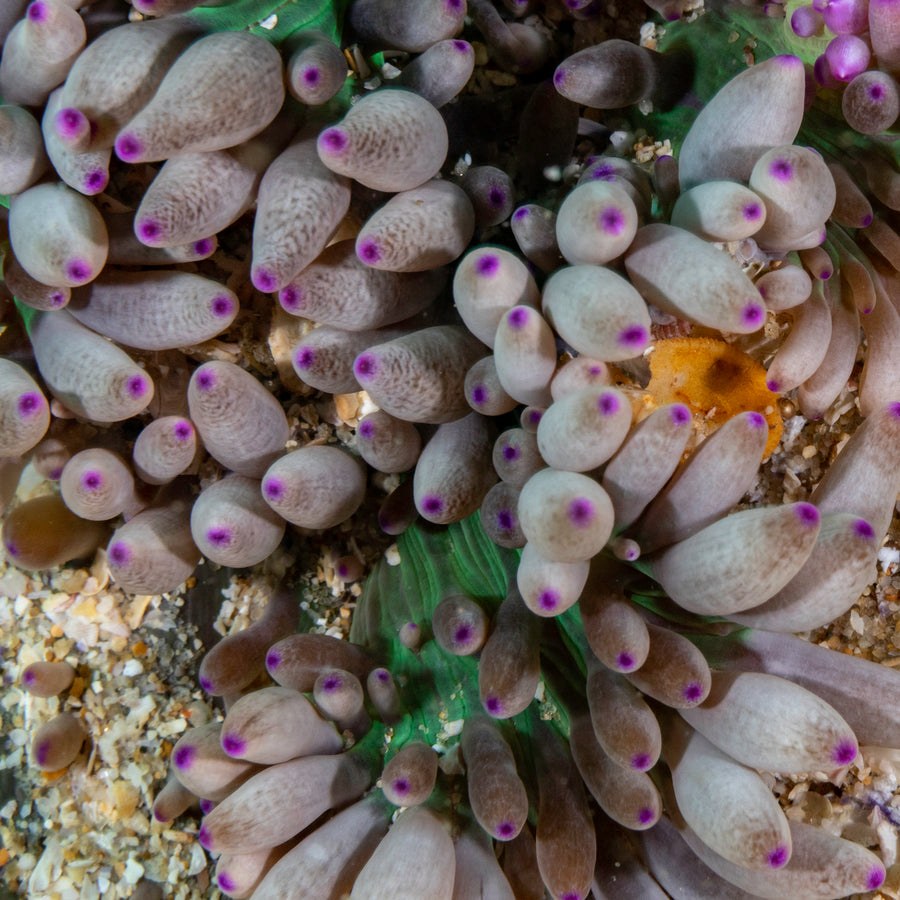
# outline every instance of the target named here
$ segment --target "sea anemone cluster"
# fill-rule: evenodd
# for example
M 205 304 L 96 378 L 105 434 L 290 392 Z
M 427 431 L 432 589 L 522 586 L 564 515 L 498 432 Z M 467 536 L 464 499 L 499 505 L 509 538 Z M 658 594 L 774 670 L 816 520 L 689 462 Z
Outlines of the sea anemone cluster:
M 199 686 L 224 706 L 224 718 L 186 731 L 171 753 L 171 780 L 157 793 L 153 816 L 168 823 L 200 803 L 199 843 L 216 858 L 217 888 L 229 897 L 448 900 L 471 898 L 841 898 L 878 889 L 895 859 L 862 827 L 845 836 L 786 816 L 772 784 L 802 777 L 834 792 L 871 747 L 900 748 L 900 683 L 892 670 L 794 638 L 848 612 L 871 582 L 900 488 L 900 256 L 898 180 L 887 109 L 900 59 L 900 21 L 890 0 L 772 4 L 647 3 L 668 22 L 651 47 L 608 36 L 602 3 L 463 0 L 356 0 L 347 6 L 343 36 L 355 65 L 380 65 L 379 77 L 348 83 L 339 4 L 293 4 L 249 22 L 243 2 L 197 10 L 190 0 L 134 0 L 132 6 L 33 0 L 11 15 L 0 64 L 0 188 L 10 196 L 3 274 L 7 292 L 0 376 L 0 484 L 4 551 L 13 566 L 38 571 L 99 552 L 115 585 L 133 595 L 175 591 L 201 562 L 239 569 L 263 564 L 285 542 L 351 523 L 385 482 L 377 522 L 399 541 L 400 565 L 378 564 L 368 576 L 346 640 L 298 632 L 297 598 L 276 590 L 260 620 L 212 647 L 199 666 Z M 821 420 L 845 399 L 852 383 L 863 420 L 805 498 L 774 504 L 745 502 L 782 433 L 784 410 Z M 302 440 L 290 407 L 299 391 L 357 400 L 348 441 Z M 65 711 L 32 735 L 31 762 L 46 773 L 66 768 L 82 750 L 84 722 Z M 74 672 L 62 662 L 26 669 L 24 688 L 46 698 L 67 690 Z M 226 353 L 262 320 L 273 359 L 265 374 L 250 353 Z M 473 92 L 478 55 L 490 59 L 509 95 Z M 636 127 L 661 140 L 633 160 Z M 229 246 L 250 244 L 246 266 L 229 268 Z

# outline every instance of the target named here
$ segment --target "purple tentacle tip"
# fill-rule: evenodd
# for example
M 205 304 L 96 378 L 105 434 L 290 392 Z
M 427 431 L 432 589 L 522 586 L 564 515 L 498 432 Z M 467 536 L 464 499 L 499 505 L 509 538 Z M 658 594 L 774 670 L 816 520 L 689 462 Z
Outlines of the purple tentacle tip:
M 436 495 L 427 495 L 422 500 L 422 508 L 424 512 L 433 515 L 441 513 L 444 508 L 444 502 L 442 498 Z
M 377 357 L 372 353 L 366 352 L 357 357 L 354 363 L 354 373 L 357 379 L 361 381 L 375 377 L 378 372 L 378 364 Z
M 135 399 L 139 399 L 146 395 L 149 389 L 149 380 L 143 375 L 136 374 L 130 377 L 125 385 L 129 396 Z
M 383 668 L 378 668 L 374 670 L 374 674 L 377 680 L 383 683 L 387 683 L 391 681 L 392 677 L 390 673 L 387 669 Z
M 30 686 L 34 684 L 36 680 L 36 676 L 34 672 L 29 670 L 24 673 L 23 678 L 23 682 L 26 686 Z
M 94 470 L 88 470 L 83 473 L 80 479 L 80 483 L 82 488 L 87 491 L 95 491 L 101 488 L 104 484 L 104 479 L 101 472 Z
M 688 408 L 682 404 L 675 404 L 670 411 L 670 417 L 673 424 L 681 426 L 688 424 L 691 420 L 691 414 Z
M 513 214 L 512 219 L 515 221 L 522 221 L 530 216 L 531 212 L 527 207 L 519 207 Z
M 224 318 L 231 315 L 234 311 L 234 301 L 228 296 L 221 295 L 214 298 L 211 304 L 211 313 L 218 318 Z
M 582 900 L 582 896 L 581 893 L 575 892 L 568 892 L 560 896 L 560 900 Z
M 747 421 L 750 427 L 755 429 L 766 428 L 767 426 L 766 420 L 764 416 L 757 412 L 751 412 L 747 414 Z
M 189 439 L 193 434 L 193 426 L 186 420 L 181 420 L 175 424 L 173 431 L 174 437 L 179 441 L 184 441 Z
M 230 543 L 233 537 L 231 529 L 224 527 L 213 527 L 208 529 L 205 536 L 209 543 L 217 547 L 225 547 Z
M 62 292 L 56 291 L 50 295 L 50 303 L 53 308 L 58 308 L 66 304 L 66 297 Z
M 36 761 L 39 766 L 45 765 L 48 756 L 49 756 L 51 745 L 49 741 L 45 741 L 36 746 L 34 755 Z
M 34 0 L 28 7 L 26 13 L 27 18 L 30 22 L 37 23 L 46 21 L 49 16 L 47 5 L 43 0 Z
M 649 333 L 643 325 L 635 324 L 627 327 L 618 335 L 617 342 L 622 346 L 628 348 L 642 348 L 649 342 Z
M 303 292 L 296 286 L 292 285 L 288 285 L 279 292 L 279 301 L 284 309 L 289 312 L 293 312 L 301 308 L 303 304 Z
M 832 761 L 837 765 L 842 766 L 850 764 L 856 757 L 858 750 L 857 744 L 854 740 L 846 739 L 837 744 L 832 751 L 831 756 Z
M 497 512 L 496 517 L 496 524 L 499 530 L 503 532 L 511 532 L 515 527 L 515 517 L 513 511 L 508 509 L 502 509 Z
M 652 759 L 650 755 L 646 753 L 636 753 L 631 756 L 630 762 L 631 767 L 639 771 L 646 771 L 652 764 Z
M 221 743 L 223 750 L 230 756 L 240 756 L 246 748 L 246 741 L 238 735 L 232 734 L 225 734 L 222 738 Z
M 794 168 L 792 164 L 788 159 L 782 158 L 776 158 L 769 164 L 769 174 L 778 181 L 786 182 L 792 179 L 794 172 Z
M 207 850 L 212 850 L 212 836 L 207 826 L 203 825 L 202 824 L 197 834 L 198 842 Z
M 349 137 L 346 131 L 342 127 L 334 126 L 327 129 L 320 134 L 318 140 L 318 146 L 321 152 L 332 155 L 336 155 L 343 152 L 349 145 Z
M 500 258 L 494 254 L 485 254 L 477 259 L 475 266 L 476 274 L 483 277 L 490 277 L 497 273 L 500 266 Z
M 368 439 L 374 438 L 376 430 L 374 423 L 370 420 L 368 420 L 361 423 L 358 428 L 358 436 Z
M 465 646 L 472 640 L 473 634 L 473 630 L 471 626 L 467 624 L 462 624 L 456 628 L 453 634 L 453 643 L 457 646 Z
M 598 225 L 602 232 L 611 235 L 617 236 L 622 233 L 625 227 L 625 217 L 622 211 L 616 207 L 608 207 L 601 212 L 598 218 Z
M 44 399 L 42 395 L 35 391 L 30 391 L 19 396 L 16 406 L 18 415 L 22 418 L 29 418 L 42 409 L 44 405 Z
M 202 814 L 207 815 L 215 806 L 215 801 L 206 798 L 200 799 L 199 806 Z
M 285 486 L 282 480 L 274 477 L 271 477 L 264 480 L 262 486 L 263 493 L 266 498 L 271 501 L 278 501 L 284 498 L 285 492 Z
M 67 262 L 64 267 L 66 277 L 70 280 L 79 284 L 86 282 L 92 278 L 92 269 L 88 262 L 82 259 L 75 258 Z
M 517 307 L 511 311 L 508 317 L 509 325 L 515 330 L 519 330 L 527 324 L 530 317 L 528 309 L 521 307 Z
M 6 551 L 10 557 L 15 558 L 19 557 L 19 552 L 17 544 L 11 540 L 4 540 L 4 544 Z
M 556 87 L 561 87 L 566 82 L 567 72 L 563 66 L 559 66 L 555 71 L 553 77 L 553 82 Z
M 203 238 L 194 242 L 193 247 L 194 252 L 199 255 L 205 256 L 212 252 L 213 246 L 212 238 Z
M 391 785 L 393 792 L 398 796 L 402 797 L 409 793 L 410 789 L 410 784 L 408 779 L 400 777 L 394 780 Z
M 765 308 L 762 304 L 751 302 L 742 309 L 740 316 L 742 324 L 749 326 L 758 326 L 762 324 L 765 319 Z
M 797 504 L 795 511 L 797 518 L 803 525 L 810 526 L 818 526 L 820 519 L 820 514 L 816 507 L 809 503 L 802 502 Z
M 276 276 L 268 270 L 261 268 L 253 270 L 251 274 L 251 280 L 254 286 L 259 290 L 263 292 L 272 292 L 275 288 L 276 282 Z
M 54 130 L 59 138 L 64 141 L 73 137 L 80 131 L 85 121 L 85 116 L 81 111 L 75 108 L 64 108 L 59 111 L 54 118 L 53 126 Z
M 199 678 L 199 682 L 202 689 L 208 693 L 213 693 L 214 685 L 212 681 L 208 678 L 202 676 Z
M 359 259 L 364 263 L 370 265 L 377 263 L 382 257 L 382 251 L 377 241 L 373 238 L 367 238 L 360 242 L 357 248 L 357 254 Z
M 446 9 L 453 12 L 457 12 L 464 8 L 464 0 L 445 0 L 445 5 Z
M 145 218 L 137 221 L 137 235 L 140 241 L 146 244 L 152 242 L 159 240 L 163 234 L 163 227 L 158 221 L 149 218 Z
M 104 189 L 108 181 L 108 175 L 104 170 L 98 169 L 87 173 L 83 182 L 83 187 L 86 192 L 93 194 L 98 193 Z
M 788 861 L 790 857 L 789 849 L 783 845 L 779 845 L 768 853 L 766 859 L 767 865 L 771 868 L 779 868 L 785 865 Z
M 500 208 L 505 202 L 507 198 L 507 192 L 500 187 L 491 187 L 488 193 L 488 204 L 494 208 Z
M 301 74 L 301 79 L 306 86 L 311 88 L 316 86 L 321 82 L 322 76 L 320 68 L 311 64 L 303 70 Z
M 108 552 L 109 559 L 115 566 L 126 566 L 131 560 L 133 555 L 130 547 L 122 541 L 118 541 L 111 545 Z
M 279 667 L 282 661 L 281 655 L 278 651 L 270 650 L 267 654 L 265 663 L 267 670 L 271 673 Z
M 866 214 L 861 221 L 861 227 L 865 227 L 871 224 L 873 220 L 873 216 L 870 214 Z
M 866 889 L 870 891 L 878 889 L 883 883 L 886 876 L 886 871 L 883 866 L 874 866 L 871 870 L 866 882 Z
M 750 202 L 743 207 L 742 212 L 744 219 L 750 222 L 758 220 L 762 213 L 762 208 L 760 204 L 756 202 Z
M 818 276 L 820 280 L 828 280 L 831 276 L 833 274 L 831 270 L 827 269 L 821 270 Z
M 864 519 L 855 519 L 852 527 L 853 529 L 853 533 L 858 537 L 865 540 L 870 540 L 874 539 L 875 535 L 874 529 L 870 523 Z
M 498 717 L 502 715 L 503 709 L 503 704 L 500 698 L 499 698 L 494 695 L 488 695 L 484 700 L 484 707 L 489 714 L 494 717 Z
M 508 821 L 505 821 L 498 823 L 495 833 L 496 837 L 501 840 L 509 840 L 515 835 L 516 831 L 515 823 Z
M 615 662 L 616 664 L 616 668 L 621 672 L 630 672 L 635 668 L 636 662 L 634 656 L 630 653 L 624 651 L 617 654 Z
M 234 891 L 237 884 L 226 872 L 216 871 L 216 880 L 220 889 L 223 891 Z
M 543 411 L 538 409 L 531 409 L 527 414 L 527 420 L 529 424 L 536 427 L 539 423 L 543 415 Z
M 900 418 L 900 401 L 893 401 L 888 404 L 888 409 L 891 415 L 895 417 Z
M 619 410 L 621 405 L 617 396 L 610 392 L 605 392 L 599 396 L 597 403 L 597 408 L 599 413 L 604 416 L 614 415 Z
M 656 820 L 656 813 L 653 809 L 646 807 L 642 807 L 638 812 L 638 822 L 643 825 L 647 825 Z
M 502 455 L 504 460 L 511 462 L 519 458 L 521 454 L 521 448 L 511 444 L 506 444 L 502 449 Z
M 489 400 L 489 392 L 484 384 L 478 384 L 473 386 L 471 394 L 471 400 L 474 405 L 479 406 L 483 405 Z
M 460 53 L 466 53 L 472 52 L 472 47 L 470 43 L 465 40 L 457 39 L 452 42 L 453 48 Z
M 538 605 L 543 611 L 551 612 L 556 609 L 559 604 L 560 598 L 558 592 L 551 588 L 546 588 L 538 594 Z
M 767 389 L 774 393 L 780 392 L 780 383 L 775 379 L 766 379 L 766 385 Z
M 701 684 L 697 682 L 692 682 L 684 686 L 681 693 L 685 701 L 692 703 L 699 702 L 703 696 L 704 692 Z
M 570 522 L 577 528 L 585 528 L 591 525 L 594 520 L 596 511 L 593 503 L 587 498 L 580 497 L 572 500 L 568 506 L 567 513 Z
M 184 770 L 191 766 L 196 756 L 197 751 L 195 746 L 187 745 L 186 746 L 178 747 L 175 751 L 172 758 L 173 764 L 176 768 Z
M 116 155 L 125 162 L 131 162 L 137 159 L 142 152 L 143 148 L 140 140 L 136 135 L 128 133 L 123 133 L 118 136 L 114 144 Z
M 309 369 L 314 365 L 316 357 L 315 350 L 309 347 L 301 347 L 296 353 L 294 357 L 294 363 L 297 368 L 304 371 Z
M 331 673 L 323 679 L 322 686 L 323 691 L 327 693 L 333 693 L 343 687 L 344 679 L 338 673 Z

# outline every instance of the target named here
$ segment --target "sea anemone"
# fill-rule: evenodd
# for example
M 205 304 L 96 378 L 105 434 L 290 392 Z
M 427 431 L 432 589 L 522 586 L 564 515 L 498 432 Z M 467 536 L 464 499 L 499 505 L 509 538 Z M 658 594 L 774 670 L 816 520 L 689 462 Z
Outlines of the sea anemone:
M 99 553 L 104 575 L 132 596 L 176 591 L 199 565 L 267 566 L 284 543 L 365 519 L 382 484 L 380 525 L 398 539 L 399 565 L 371 568 L 344 638 L 302 632 L 292 592 L 274 591 L 260 620 L 213 646 L 200 663 L 199 685 L 225 705 L 225 718 L 189 728 L 171 750 L 171 778 L 155 799 L 153 816 L 167 823 L 200 802 L 199 844 L 217 858 L 216 882 L 226 896 L 391 898 L 518 897 L 655 896 L 838 898 L 879 888 L 893 859 L 876 828 L 848 827 L 844 836 L 799 820 L 785 784 L 806 779 L 838 796 L 863 747 L 900 747 L 893 671 L 789 636 L 823 627 L 852 608 L 872 580 L 900 486 L 900 399 L 896 169 L 889 141 L 897 14 L 882 0 L 799 8 L 725 3 L 694 16 L 683 2 L 649 4 L 670 23 L 637 42 L 595 39 L 607 22 L 597 3 L 544 3 L 537 17 L 481 0 L 354 0 L 345 17 L 355 65 L 380 69 L 347 85 L 338 39 L 342 4 L 294 4 L 249 23 L 243 5 L 195 11 L 188 0 L 135 0 L 136 21 L 108 20 L 59 0 L 33 0 L 7 35 L 0 66 L 2 177 L 10 198 L 3 276 L 16 301 L 0 375 L 3 544 L 10 563 L 31 572 Z M 760 467 L 812 420 L 833 424 L 852 407 L 854 388 L 862 419 L 823 472 L 786 492 L 757 488 Z M 34 730 L 31 762 L 51 774 L 73 764 L 86 740 L 85 721 L 69 707 Z M 298 422 L 296 397 L 326 393 L 344 445 Z M 22 683 L 47 699 L 70 688 L 67 671 L 29 667 Z M 509 93 L 483 89 L 483 55 Z M 337 568 L 347 582 L 361 575 L 356 558 Z

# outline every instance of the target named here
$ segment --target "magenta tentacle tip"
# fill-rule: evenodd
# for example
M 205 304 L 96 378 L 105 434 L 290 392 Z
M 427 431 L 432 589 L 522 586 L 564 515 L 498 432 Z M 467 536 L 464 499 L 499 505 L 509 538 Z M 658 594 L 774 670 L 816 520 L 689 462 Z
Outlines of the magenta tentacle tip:
M 296 368 L 302 371 L 308 370 L 314 365 L 316 357 L 315 350 L 309 347 L 300 347 L 294 355 L 294 364 Z
M 64 141 L 70 140 L 79 134 L 87 124 L 86 116 L 77 108 L 70 107 L 59 110 L 55 116 L 53 122 L 53 127 L 54 131 L 59 138 Z
M 527 207 L 521 207 L 516 209 L 512 217 L 513 221 L 522 221 L 530 216 L 531 212 Z
M 858 750 L 856 742 L 850 739 L 845 739 L 837 744 L 832 751 L 831 758 L 834 763 L 839 766 L 849 765 L 856 757 Z
M 551 612 L 557 608 L 560 601 L 560 597 L 557 591 L 551 588 L 546 588 L 538 594 L 538 604 L 541 609 L 547 612 Z
M 130 377 L 126 384 L 126 389 L 129 396 L 133 399 L 138 400 L 143 398 L 148 392 L 150 385 L 149 379 L 145 376 L 141 374 L 137 374 Z
M 456 39 L 451 42 L 453 47 L 458 53 L 467 54 L 471 52 L 473 48 L 469 42 L 460 39 Z
M 674 425 L 681 426 L 685 425 L 691 422 L 692 419 L 690 411 L 684 404 L 675 404 L 670 411 L 670 419 Z
M 631 767 L 639 771 L 645 771 L 651 767 L 652 761 L 650 754 L 644 753 L 636 753 L 631 756 L 630 762 Z
M 127 132 L 119 135 L 115 141 L 114 148 L 117 156 L 124 162 L 132 162 L 136 161 L 143 151 L 143 146 L 140 140 L 136 135 Z
M 246 741 L 237 735 L 231 734 L 226 734 L 222 736 L 221 745 L 225 753 L 231 756 L 239 756 L 246 750 Z
M 49 741 L 44 741 L 37 745 L 34 752 L 35 760 L 40 767 L 45 765 L 51 749 L 51 745 Z
M 254 286 L 260 291 L 265 293 L 269 293 L 275 290 L 277 282 L 275 274 L 268 270 L 263 268 L 254 268 L 251 273 L 251 280 Z
M 131 548 L 125 542 L 119 541 L 110 545 L 108 552 L 109 559 L 115 566 L 125 566 L 130 562 L 133 556 Z
M 216 880 L 219 887 L 222 891 L 229 892 L 233 892 L 237 885 L 236 881 L 224 871 L 216 871 Z
M 884 867 L 879 865 L 880 866 L 873 866 L 866 881 L 866 890 L 872 891 L 878 889 L 883 883 L 886 877 L 886 871 Z
M 161 223 L 151 218 L 144 218 L 136 221 L 136 233 L 139 240 L 146 245 L 152 246 L 164 236 L 164 230 Z
M 197 834 L 198 841 L 205 850 L 212 851 L 212 835 L 206 825 L 201 825 L 201 826 Z
M 49 11 L 46 3 L 42 0 L 34 0 L 29 5 L 26 11 L 26 16 L 29 21 L 33 23 L 44 23 L 49 17 Z
M 637 818 L 639 823 L 642 825 L 648 825 L 655 821 L 657 817 L 656 811 L 648 807 L 642 807 L 638 812 Z
M 104 479 L 101 472 L 94 470 L 88 470 L 82 473 L 80 480 L 80 485 L 85 491 L 92 492 L 96 491 L 104 486 Z
M 400 797 L 406 796 L 410 790 L 410 782 L 405 778 L 400 777 L 394 780 L 391 785 L 393 793 Z
M 372 353 L 367 352 L 358 356 L 354 363 L 354 373 L 357 379 L 361 382 L 375 377 L 378 373 L 378 361 L 376 356 Z
M 212 252 L 213 246 L 213 242 L 211 238 L 203 238 L 194 242 L 193 247 L 194 252 L 199 255 L 205 256 Z
M 303 293 L 301 289 L 294 285 L 288 285 L 279 292 L 278 298 L 281 305 L 287 312 L 293 312 L 303 307 Z
M 214 685 L 211 680 L 203 676 L 199 678 L 200 687 L 206 692 L 212 694 L 214 689 Z
M 42 395 L 36 391 L 29 391 L 19 396 L 16 405 L 17 414 L 22 418 L 30 418 L 43 409 L 47 405 Z
M 312 88 L 316 87 L 322 81 L 322 74 L 320 68 L 317 66 L 311 65 L 304 68 L 301 73 L 301 79 L 306 86 Z
M 508 820 L 498 823 L 495 832 L 495 837 L 501 840 L 510 840 L 516 833 L 516 824 Z
M 225 547 L 232 541 L 233 537 L 231 529 L 219 526 L 208 529 L 205 535 L 207 541 L 214 546 L 219 547 Z
M 804 525 L 810 527 L 818 525 L 820 520 L 820 514 L 817 508 L 809 503 L 801 502 L 796 505 L 795 514 L 799 522 Z
M 488 695 L 484 700 L 484 707 L 489 714 L 494 717 L 500 717 L 503 712 L 503 704 L 501 700 L 494 695 Z
M 595 518 L 596 512 L 594 505 L 589 499 L 583 497 L 579 497 L 572 500 L 569 504 L 567 511 L 567 517 L 574 527 L 579 529 L 589 527 L 593 522 Z
M 515 330 L 520 330 L 528 324 L 530 317 L 528 309 L 522 307 L 518 307 L 509 312 L 508 320 L 510 327 Z
M 104 189 L 108 182 L 108 175 L 103 169 L 98 169 L 88 172 L 85 176 L 83 182 L 83 188 L 86 193 L 90 194 L 94 194 L 98 193 Z
M 684 700 L 690 703 L 695 703 L 700 702 L 704 695 L 703 686 L 697 682 L 691 682 L 684 686 L 681 692 Z
M 765 319 L 765 309 L 762 304 L 751 302 L 742 309 L 740 316 L 742 324 L 746 326 L 757 327 L 761 325 Z
M 427 495 L 422 498 L 422 508 L 424 512 L 430 515 L 440 514 L 444 509 L 445 504 L 442 498 L 436 495 Z
M 196 747 L 189 745 L 175 748 L 172 758 L 173 764 L 177 769 L 186 770 L 191 766 L 196 756 Z
M 860 518 L 855 520 L 852 527 L 854 535 L 860 538 L 868 541 L 874 539 L 875 535 L 874 529 L 870 523 L 864 519 Z
M 265 478 L 262 484 L 262 489 L 264 496 L 267 500 L 276 502 L 282 500 L 287 492 L 283 481 L 275 477 Z
M 779 845 L 767 854 L 766 861 L 769 868 L 780 868 L 786 864 L 790 857 L 789 849 L 784 845 Z
M 490 277 L 497 273 L 500 266 L 500 260 L 498 256 L 489 253 L 479 257 L 475 264 L 475 268 L 476 274 L 482 277 Z
M 496 523 L 497 527 L 501 532 L 508 533 L 514 530 L 515 526 L 515 516 L 512 510 L 508 509 L 501 509 L 496 514 Z
M 491 207 L 498 210 L 506 202 L 507 196 L 506 191 L 499 187 L 494 186 L 488 191 L 488 202 Z
M 621 331 L 617 338 L 617 343 L 625 348 L 632 349 L 643 348 L 649 341 L 649 332 L 643 325 L 637 324 L 632 324 Z
M 611 392 L 604 392 L 598 397 L 597 404 L 598 412 L 603 416 L 608 416 L 613 415 L 620 409 L 621 404 L 617 396 Z
M 617 670 L 624 673 L 633 671 L 636 666 L 636 660 L 632 654 L 624 651 L 616 655 L 615 663 Z
M 368 265 L 372 265 L 380 261 L 383 255 L 381 248 L 377 240 L 371 237 L 361 240 L 357 247 L 357 254 L 359 259 L 364 263 Z
M 281 655 L 278 651 L 270 650 L 266 656 L 265 664 L 267 669 L 270 673 L 274 672 L 281 665 L 282 659 Z
M 318 140 L 318 147 L 320 152 L 330 155 L 337 155 L 342 153 L 348 148 L 350 141 L 349 136 L 345 130 L 338 126 L 333 126 L 320 133 Z
M 473 386 L 471 393 L 471 401 L 476 406 L 483 406 L 489 399 L 489 393 L 486 386 L 483 384 L 477 384 Z
M 767 428 L 767 423 L 765 417 L 760 413 L 755 411 L 747 413 L 747 423 L 751 428 L 756 429 Z
M 371 420 L 367 420 L 360 423 L 357 432 L 358 437 L 362 437 L 366 439 L 372 439 L 375 435 L 376 431 L 374 423 Z
M 598 225 L 601 231 L 612 236 L 618 236 L 623 232 L 626 223 L 624 213 L 616 207 L 608 207 L 599 214 L 598 221 Z
M 85 260 L 78 258 L 74 258 L 65 263 L 64 269 L 66 277 L 68 280 L 78 285 L 82 284 L 92 279 L 93 275 L 92 269 L 89 263 Z

